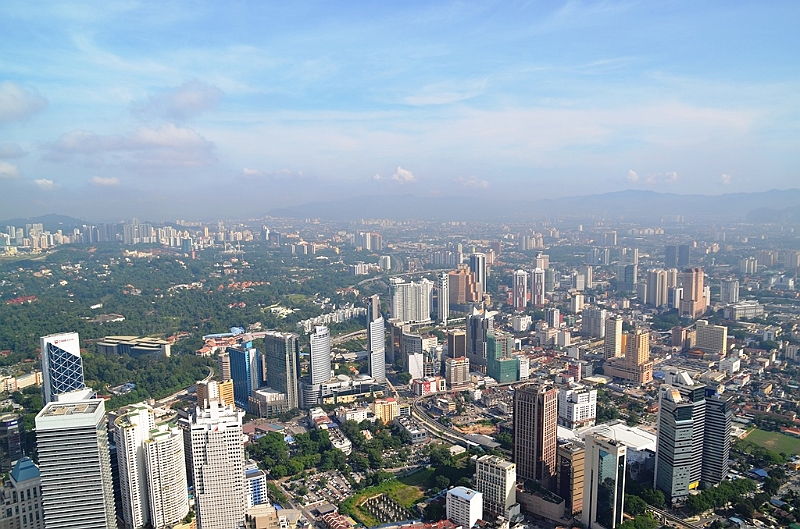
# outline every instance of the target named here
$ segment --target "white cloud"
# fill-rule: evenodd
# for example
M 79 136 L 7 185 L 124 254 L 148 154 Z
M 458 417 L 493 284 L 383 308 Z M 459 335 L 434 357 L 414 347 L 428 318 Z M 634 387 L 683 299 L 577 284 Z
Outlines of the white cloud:
M 152 96 L 145 101 L 133 103 L 133 113 L 141 117 L 154 117 L 169 120 L 184 121 L 216 107 L 223 94 L 220 89 L 194 79 L 188 81 L 177 87 Z
M 722 184 L 725 185 L 730 185 L 732 180 L 731 175 L 722 173 L 720 180 Z
M 19 158 L 23 157 L 27 154 L 18 144 L 12 143 L 0 145 L 0 159 L 8 159 Z
M 287 168 L 270 171 L 262 171 L 257 169 L 245 167 L 242 171 L 243 176 L 251 178 L 272 178 L 283 177 L 304 178 L 305 176 L 304 171 L 295 171 Z
M 627 175 L 627 179 L 632 182 L 636 182 L 639 180 L 639 176 L 633 169 L 629 170 Z
M 672 183 L 677 182 L 678 178 L 678 173 L 674 171 L 670 172 L 665 173 L 663 180 L 666 183 Z
M 13 121 L 21 120 L 25 120 L 33 114 L 43 109 L 47 104 L 47 100 L 35 90 L 26 90 L 19 85 L 10 81 L 0 82 L 0 124 Z
M 52 190 L 56 186 L 54 180 L 47 179 L 41 178 L 43 179 L 37 179 L 32 182 L 42 190 Z
M 391 179 L 403 184 L 409 183 L 413 183 L 417 181 L 417 177 L 409 170 L 405 169 L 398 165 L 396 172 L 389 177 Z
M 132 166 L 149 168 L 161 166 L 172 167 L 196 167 L 206 165 L 216 161 L 213 153 L 214 145 L 192 129 L 168 123 L 157 128 L 141 127 L 126 135 L 99 135 L 91 131 L 75 130 L 64 134 L 54 142 L 46 146 L 45 160 L 60 162 L 70 160 L 76 157 L 83 157 L 95 162 L 121 163 Z
M 93 176 L 89 181 L 89 183 L 94 185 L 107 187 L 112 186 L 117 186 L 121 184 L 120 178 L 114 177 L 107 177 Z
M 459 177 L 455 179 L 456 182 L 465 187 L 472 188 L 481 189 L 485 189 L 489 187 L 489 182 L 486 180 L 478 179 L 475 175 L 471 175 L 467 177 Z
M 19 172 L 17 166 L 4 161 L 0 161 L 0 180 L 7 179 L 13 179 L 19 177 Z

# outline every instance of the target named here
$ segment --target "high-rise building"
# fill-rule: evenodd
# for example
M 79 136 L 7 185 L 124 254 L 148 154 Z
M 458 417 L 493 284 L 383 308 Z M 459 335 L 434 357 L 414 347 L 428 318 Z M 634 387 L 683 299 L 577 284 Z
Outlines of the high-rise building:
M 678 249 L 677 245 L 671 245 L 665 247 L 665 267 L 670 268 L 678 268 Z
M 647 304 L 657 307 L 661 307 L 667 305 L 667 290 L 668 286 L 667 277 L 667 272 L 662 269 L 654 269 L 647 272 L 647 295 L 646 300 Z
M 441 272 L 437 274 L 437 320 L 445 326 L 449 317 L 450 303 L 449 276 L 450 277 L 448 272 Z
M 514 434 L 513 459 L 517 466 L 519 478 L 535 480 L 550 490 L 554 484 L 557 442 L 558 392 L 556 388 L 547 384 L 529 383 L 517 387 L 514 393 L 513 402 L 514 414 L 513 418 Z
M 583 495 L 585 468 L 585 446 L 577 441 L 557 445 L 557 461 L 556 465 L 557 471 L 555 492 L 565 500 L 565 512 L 566 516 L 572 516 L 582 511 L 583 505 Z
M 5 413 L 0 416 L 0 471 L 5 472 L 11 470 L 15 462 L 22 458 L 23 454 L 23 423 L 20 415 L 12 413 Z
M 513 285 L 512 302 L 515 311 L 524 311 L 527 306 L 528 300 L 528 286 L 527 282 L 528 276 L 527 272 L 522 270 L 518 270 L 513 273 L 512 280 Z
M 449 489 L 446 496 L 446 514 L 447 518 L 456 524 L 464 528 L 472 528 L 478 520 L 483 519 L 483 498 L 481 493 L 465 487 L 460 486 Z
M 271 331 L 265 333 L 264 340 L 266 370 L 267 370 L 266 382 L 267 386 L 286 395 L 288 408 L 293 409 L 299 407 L 299 388 L 298 383 L 300 372 L 299 335 L 291 333 Z M 228 404 L 222 401 L 222 405 Z
M 178 428 L 164 424 L 151 431 L 148 439 L 144 441 L 147 476 L 150 522 L 154 529 L 169 529 L 185 518 L 189 511 L 183 432 Z
M 449 300 L 450 305 L 456 310 L 462 310 L 457 307 L 463 307 L 470 303 L 476 303 L 482 301 L 482 294 L 478 288 L 474 277 L 466 264 L 460 264 L 457 270 L 448 272 Z
M 121 493 L 122 511 L 121 515 L 126 527 L 133 528 L 139 528 L 145 526 L 150 520 L 148 482 L 146 472 L 146 458 L 144 446 L 144 441 L 149 438 L 149 432 L 155 427 L 155 415 L 153 410 L 145 404 L 139 404 L 133 406 L 126 412 L 117 418 L 114 425 L 114 429 Z
M 715 388 L 707 387 L 705 391 L 706 395 L 706 408 L 702 463 L 701 482 L 707 486 L 711 486 L 721 483 L 727 476 L 729 467 L 730 437 L 732 414 L 732 398 L 718 392 Z
M 545 291 L 545 270 L 541 268 L 535 268 L 531 273 L 531 304 L 535 307 L 542 307 L 546 304 Z
M 727 304 L 737 303 L 739 300 L 739 281 L 733 277 L 728 279 L 722 279 L 720 282 L 720 303 Z
M 446 382 L 450 388 L 460 388 L 466 386 L 469 382 L 469 360 L 465 357 L 457 357 L 453 358 L 445 358 L 445 378 Z
M 476 490 L 483 495 L 483 509 L 484 513 L 497 517 L 501 516 L 510 519 L 519 512 L 519 505 L 516 500 L 516 464 L 494 455 L 484 455 L 476 460 Z
M 261 356 L 257 350 L 253 347 L 251 342 L 226 348 L 230 361 L 231 373 L 234 389 L 234 399 L 236 406 L 244 410 L 248 410 L 251 392 L 259 388 L 262 381 Z
M 586 336 L 594 338 L 604 338 L 605 334 L 607 317 L 607 312 L 604 308 L 593 306 L 583 308 L 582 314 L 581 333 Z
M 623 267 L 623 275 L 620 290 L 623 290 L 627 292 L 636 292 L 636 288 L 638 283 L 638 264 L 628 264 Z
M 385 365 L 386 361 L 385 348 L 385 329 L 384 320 L 380 311 L 380 300 L 378 295 L 374 295 L 370 297 L 367 313 L 367 331 L 369 374 L 376 382 L 385 382 L 386 378 L 386 370 Z
M 493 320 L 495 313 L 479 309 L 473 306 L 472 311 L 467 317 L 466 324 L 466 355 L 472 366 L 485 371 L 487 352 L 486 346 L 487 342 L 487 335 L 493 332 Z
M 46 404 L 54 401 L 57 395 L 85 388 L 83 366 L 80 351 L 80 345 L 78 333 L 66 333 L 56 334 L 40 337 L 41 348 L 43 391 L 43 403 Z
M 90 399 L 76 402 L 53 402 L 46 404 L 36 417 L 37 443 L 41 476 L 41 496 L 47 529 L 113 529 L 117 528 L 109 450 L 109 439 L 106 427 L 104 400 L 100 399 Z
M 605 323 L 604 352 L 604 358 L 607 359 L 618 357 L 622 355 L 622 343 L 623 339 L 622 328 L 623 320 L 615 315 L 607 319 Z
M 487 360 L 486 371 L 487 375 L 495 380 L 499 383 L 507 383 L 516 381 L 518 374 L 518 361 L 510 355 L 513 349 L 514 340 L 512 336 L 495 331 L 487 335 Z
M 549 327 L 557 329 L 561 327 L 561 319 L 560 310 L 557 308 L 548 308 L 544 310 L 545 314 L 545 321 Z
M 586 435 L 584 486 L 582 522 L 589 529 L 612 529 L 623 523 L 625 479 L 627 447 L 619 441 L 596 433 Z
M 330 331 L 327 326 L 316 326 L 314 331 L 310 336 L 310 380 L 311 384 L 320 384 L 329 380 L 332 374 L 331 365 L 331 350 Z
M 705 320 L 697 320 L 696 324 L 695 347 L 700 350 L 706 353 L 724 355 L 727 351 L 727 336 L 728 328 L 724 326 L 710 324 Z
M 191 442 L 191 455 L 195 493 L 198 529 L 228 529 L 244 522 L 246 497 L 245 488 L 244 453 L 242 437 L 242 420 L 244 413 L 230 408 L 224 408 L 213 404 L 206 410 L 198 408 L 189 417 L 187 433 Z
M 653 363 L 650 359 L 649 332 L 639 329 L 624 336 L 625 352 L 624 358 L 608 358 L 604 365 L 604 373 L 609 376 L 637 384 L 644 384 L 650 382 L 653 378 Z
M 594 287 L 593 282 L 593 268 L 591 264 L 587 264 L 579 267 L 579 273 L 584 276 L 585 286 L 586 289 L 591 289 Z
M 381 420 L 383 423 L 388 425 L 390 423 L 399 416 L 399 405 L 396 399 L 389 397 L 391 398 L 377 399 L 373 402 L 373 412 L 377 420 Z
M 231 380 L 230 360 L 227 352 L 220 352 L 217 359 L 218 373 L 218 380 L 221 381 Z
M 705 296 L 704 275 L 702 268 L 687 268 L 682 275 L 683 298 L 680 303 L 680 312 L 681 316 L 686 316 L 695 319 L 703 315 L 706 310 L 708 301 Z
M 469 266 L 477 285 L 478 291 L 482 294 L 486 293 L 487 268 L 486 267 L 486 255 L 482 253 L 475 253 L 469 256 Z
M 462 330 L 448 330 L 447 335 L 447 356 L 451 358 L 465 357 L 467 349 L 466 342 L 466 332 Z
M 625 344 L 625 360 L 629 363 L 635 365 L 641 365 L 649 361 L 650 357 L 650 340 L 649 331 L 638 329 L 626 335 Z
M 431 304 L 433 288 L 433 283 L 427 279 L 423 279 L 418 282 L 407 282 L 400 278 L 390 278 L 391 300 L 391 317 L 402 322 L 412 323 L 427 322 L 431 320 Z
M 45 527 L 40 495 L 41 478 L 39 469 L 29 457 L 23 457 L 12 466 L 7 479 L 0 491 L 0 527 L 11 529 L 41 529 Z
M 681 268 L 688 267 L 690 263 L 691 259 L 691 246 L 687 244 L 683 244 L 678 246 L 677 268 Z
M 211 400 L 215 400 L 225 406 L 235 406 L 234 396 L 233 381 L 229 379 L 223 382 L 219 382 L 214 380 L 205 380 L 196 382 L 196 405 L 205 408 Z

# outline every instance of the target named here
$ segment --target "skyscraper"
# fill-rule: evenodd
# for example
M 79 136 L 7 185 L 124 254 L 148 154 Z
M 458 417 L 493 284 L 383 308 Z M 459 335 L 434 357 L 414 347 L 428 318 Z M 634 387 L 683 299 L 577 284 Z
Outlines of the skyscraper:
M 287 404 L 290 409 L 299 408 L 299 393 L 298 382 L 300 371 L 299 339 L 298 334 L 273 331 L 265 333 L 264 340 L 265 353 L 264 357 L 267 369 L 267 376 L 266 385 L 285 394 L 287 398 Z
M 433 283 L 427 279 L 423 279 L 418 282 L 407 282 L 400 278 L 390 278 L 391 299 L 390 308 L 391 318 L 408 323 L 428 322 L 431 318 L 431 302 L 433 287 Z
M 448 330 L 447 335 L 447 356 L 451 358 L 465 357 L 467 349 L 466 342 L 466 332 L 461 330 Z
M 703 447 L 701 482 L 708 486 L 719 484 L 727 476 L 729 463 L 731 422 L 732 418 L 732 397 L 719 393 L 716 388 L 706 387 L 705 393 L 706 397 L 706 406 L 705 427 Z
M 450 301 L 449 282 L 449 272 L 441 272 L 437 274 L 437 320 L 446 326 L 449 316 L 449 305 Z
M 324 326 L 316 326 L 314 332 L 310 336 L 310 380 L 311 384 L 320 384 L 327 381 L 331 378 L 331 354 L 330 331 L 328 327 Z
M 720 302 L 726 304 L 737 303 L 739 300 L 739 281 L 733 277 L 728 279 L 722 279 L 720 282 Z
M 142 403 L 131 407 L 128 411 L 116 419 L 114 431 L 121 492 L 122 510 L 121 514 L 126 527 L 135 528 L 142 527 L 150 521 L 149 504 L 149 495 L 147 487 L 146 460 L 144 445 L 144 441 L 149 438 L 149 431 L 155 427 L 155 416 L 152 408 Z
M 226 348 L 230 360 L 231 376 L 233 381 L 234 391 L 234 400 L 237 407 L 244 410 L 249 410 L 249 398 L 252 391 L 258 389 L 261 385 L 262 379 L 261 360 L 261 356 L 257 350 L 253 347 L 251 342 Z
M 604 338 L 605 334 L 607 317 L 607 311 L 603 308 L 594 306 L 590 306 L 583 309 L 582 314 L 581 334 L 594 338 Z
M 667 278 L 667 272 L 662 269 L 654 269 L 647 272 L 647 304 L 657 307 L 661 307 L 667 304 L 667 289 L 668 285 Z
M 524 311 L 528 302 L 528 287 L 527 282 L 528 274 L 522 270 L 518 270 L 513 273 L 512 281 L 513 283 L 513 306 L 515 311 Z
M 541 268 L 535 268 L 531 273 L 531 304 L 535 307 L 542 307 L 546 304 L 545 291 L 545 270 Z
M 704 277 L 703 269 L 698 267 L 686 269 L 683 273 L 682 278 L 683 298 L 680 304 L 680 312 L 681 316 L 686 316 L 695 319 L 703 315 L 706 310 L 708 301 L 705 296 Z
M 244 413 L 230 408 L 224 408 L 212 403 L 211 407 L 203 411 L 197 407 L 189 419 L 189 435 L 191 442 L 191 454 L 195 492 L 198 529 L 230 529 L 244 522 L 246 498 L 245 488 L 244 451 L 242 439 L 242 420 Z
M 104 401 L 100 399 L 91 399 L 75 402 L 53 402 L 46 404 L 36 417 L 37 442 L 41 476 L 42 502 L 47 529 L 113 529 L 117 528 L 114 502 L 108 434 L 106 428 Z
M 604 352 L 604 358 L 607 359 L 618 357 L 622 355 L 622 319 L 616 316 L 612 316 L 607 319 L 605 325 Z
M 188 513 L 189 509 L 183 433 L 179 428 L 164 424 L 157 427 L 149 433 L 149 437 L 144 443 L 150 518 L 150 522 L 154 529 L 166 529 L 180 522 Z
M 583 515 L 582 522 L 589 529 L 612 529 L 623 522 L 626 459 L 626 446 L 619 441 L 610 438 L 597 433 L 590 433 L 586 437 L 584 485 L 583 502 Z
M 80 351 L 80 345 L 78 333 L 71 332 L 45 336 L 40 338 L 41 346 L 43 389 L 43 404 L 54 401 L 57 395 L 85 388 L 83 366 Z
M 549 489 L 553 489 L 556 470 L 557 431 L 557 413 L 558 393 L 556 388 L 547 384 L 529 383 L 517 387 L 514 393 L 513 402 L 514 414 L 513 418 L 514 434 L 513 459 L 517 466 L 518 476 L 523 479 L 532 479 Z
M 638 283 L 638 264 L 628 264 L 623 267 L 623 275 L 621 285 L 618 285 L 619 289 L 628 292 L 636 292 L 636 287 Z
M 482 253 L 475 253 L 469 256 L 469 266 L 472 273 L 478 286 L 478 291 L 483 295 L 486 291 L 487 270 L 486 267 L 486 255 Z
M 582 511 L 583 505 L 583 493 L 585 474 L 585 446 L 578 441 L 558 444 L 557 453 L 557 482 L 556 493 L 565 500 L 565 513 L 570 516 Z
M 367 335 L 368 349 L 369 371 L 370 376 L 377 382 L 384 382 L 386 379 L 385 356 L 385 331 L 384 320 L 380 311 L 380 301 L 378 295 L 372 295 L 370 300 L 367 317 Z M 446 274 L 444 274 L 446 282 Z
M 493 320 L 495 313 L 481 310 L 473 306 L 471 313 L 467 316 L 466 327 L 466 354 L 471 366 L 476 366 L 484 371 L 487 360 L 487 335 L 493 332 Z
M 14 463 L 23 457 L 23 422 L 20 415 L 12 413 L 0 414 L 0 471 L 6 472 L 12 469 Z

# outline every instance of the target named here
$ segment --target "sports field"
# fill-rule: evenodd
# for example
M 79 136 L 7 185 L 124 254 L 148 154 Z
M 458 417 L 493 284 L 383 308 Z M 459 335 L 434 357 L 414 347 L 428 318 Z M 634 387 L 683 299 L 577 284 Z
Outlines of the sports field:
M 753 429 L 746 435 L 745 440 L 768 449 L 773 452 L 789 454 L 800 454 L 800 438 L 796 438 L 780 432 L 765 431 L 758 429 Z

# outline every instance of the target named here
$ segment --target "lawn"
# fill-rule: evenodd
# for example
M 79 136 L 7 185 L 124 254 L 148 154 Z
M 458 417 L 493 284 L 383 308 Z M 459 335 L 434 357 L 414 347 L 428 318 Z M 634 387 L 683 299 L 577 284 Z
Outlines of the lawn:
M 773 432 L 757 429 L 753 429 L 746 435 L 745 440 L 768 449 L 773 452 L 789 454 L 800 454 L 800 439 L 778 432 Z
M 360 522 L 367 527 L 378 526 L 377 520 L 359 508 L 360 504 L 366 499 L 380 493 L 384 493 L 403 506 L 410 509 L 416 503 L 423 498 L 423 492 L 419 487 L 409 485 L 393 479 L 372 487 L 365 489 L 344 502 L 347 506 L 342 511 L 349 512 Z

